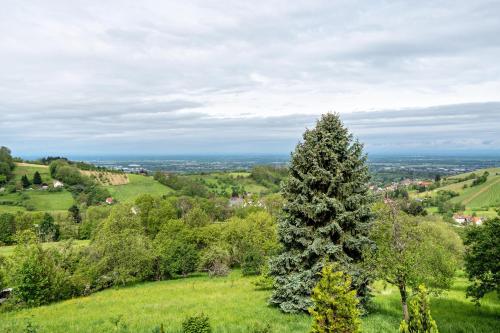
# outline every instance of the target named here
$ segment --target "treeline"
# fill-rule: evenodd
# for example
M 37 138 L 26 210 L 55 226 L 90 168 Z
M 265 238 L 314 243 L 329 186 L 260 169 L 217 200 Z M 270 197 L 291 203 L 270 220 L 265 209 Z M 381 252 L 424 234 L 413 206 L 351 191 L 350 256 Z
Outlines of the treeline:
M 0 215 L 0 230 L 11 228 L 7 238 L 3 236 L 4 243 L 18 243 L 12 257 L 0 259 L 0 274 L 3 278 L 2 285 L 13 287 L 13 296 L 4 309 L 39 305 L 66 298 L 82 295 L 113 286 L 145 281 L 161 280 L 184 276 L 197 271 L 204 271 L 213 276 L 225 275 L 234 267 L 241 268 L 244 275 L 259 274 L 263 269 L 269 256 L 276 254 L 280 247 L 277 236 L 276 219 L 265 209 L 253 207 L 232 209 L 222 206 L 220 201 L 199 198 L 183 197 L 156 198 L 149 195 L 141 195 L 133 204 L 122 204 L 111 207 L 92 207 L 88 209 L 82 223 L 78 225 L 81 236 L 88 236 L 91 240 L 89 246 L 84 248 L 64 243 L 59 247 L 44 248 L 40 242 L 55 240 L 65 232 L 52 221 L 48 221 L 46 231 L 41 232 L 40 226 L 48 214 L 40 214 L 36 220 L 27 221 L 27 217 L 35 215 L 27 213 L 15 215 L 7 214 Z
M 266 165 L 257 165 L 252 168 L 251 173 L 251 178 L 260 184 L 268 188 L 273 192 L 277 192 L 280 188 L 280 184 L 286 177 L 288 173 L 287 168 L 283 167 L 278 167 Z
M 171 173 L 164 173 L 159 171 L 154 174 L 153 178 L 160 183 L 180 192 L 181 194 L 189 196 L 196 196 L 205 198 L 209 196 L 209 192 L 206 186 L 200 183 L 193 180 L 188 177 Z
M 0 185 L 7 183 L 13 176 L 13 172 L 15 165 L 14 161 L 11 155 L 11 151 L 6 147 L 2 146 L 1 148 L 0 146 Z

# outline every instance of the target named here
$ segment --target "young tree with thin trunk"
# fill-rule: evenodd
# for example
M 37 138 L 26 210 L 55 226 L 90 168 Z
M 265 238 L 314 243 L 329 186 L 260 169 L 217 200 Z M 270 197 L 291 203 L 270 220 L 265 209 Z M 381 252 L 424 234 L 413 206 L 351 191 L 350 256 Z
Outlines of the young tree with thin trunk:
M 416 217 L 410 216 L 398 210 L 396 203 L 391 201 L 387 204 L 378 204 L 375 208 L 378 218 L 372 229 L 371 238 L 377 243 L 377 250 L 366 254 L 378 277 L 397 287 L 400 293 L 403 317 L 406 322 L 409 318 L 408 305 L 409 288 L 414 288 L 423 283 L 436 290 L 447 289 L 451 286 L 453 278 L 463 252 L 463 246 L 459 237 L 451 228 L 443 222 L 438 220 L 432 220 L 428 217 Z
M 356 291 L 362 302 L 367 300 L 370 274 L 362 265 L 364 258 L 364 248 L 374 245 L 368 237 L 372 218 L 370 207 L 372 200 L 368 187 L 369 174 L 361 144 L 353 138 L 336 113 L 321 116 L 314 129 L 305 131 L 303 142 L 299 143 L 291 157 L 288 177 L 284 183 L 282 193 L 285 202 L 283 213 L 278 222 L 278 234 L 284 251 L 271 261 L 270 269 L 271 275 L 275 277 L 275 289 L 270 300 L 271 304 L 278 305 L 284 312 L 294 312 L 305 311 L 312 305 L 310 296 L 325 262 L 334 262 L 339 264 L 339 269 L 353 277 L 352 287 Z

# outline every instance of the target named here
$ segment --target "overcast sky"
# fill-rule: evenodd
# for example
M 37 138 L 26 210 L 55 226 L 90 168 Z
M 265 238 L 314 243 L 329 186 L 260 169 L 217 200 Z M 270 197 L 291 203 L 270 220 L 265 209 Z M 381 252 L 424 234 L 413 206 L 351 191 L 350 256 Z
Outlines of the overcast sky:
M 494 1 L 289 1 L 231 1 L 227 0 L 135 1 L 38 1 L 2 0 L 0 6 L 0 145 L 8 145 L 16 155 L 57 153 L 72 154 L 288 153 L 299 140 L 304 129 L 312 126 L 319 115 L 329 111 L 339 112 L 347 125 L 365 144 L 368 152 L 401 152 L 409 154 L 425 151 L 500 151 L 500 1 Z

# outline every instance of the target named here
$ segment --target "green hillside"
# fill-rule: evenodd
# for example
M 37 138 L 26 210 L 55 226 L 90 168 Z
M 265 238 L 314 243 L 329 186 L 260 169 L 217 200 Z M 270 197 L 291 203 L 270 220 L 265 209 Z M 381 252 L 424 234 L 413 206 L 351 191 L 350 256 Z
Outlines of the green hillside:
M 66 211 L 74 202 L 72 195 L 67 190 L 63 190 L 58 192 L 52 192 L 34 188 L 36 189 L 27 189 L 21 192 L 9 193 L 2 193 L 0 196 L 0 202 L 6 203 L 10 201 L 10 204 L 0 204 L 0 213 L 7 212 L 25 211 L 27 206 L 34 211 Z M 14 181 L 19 181 L 25 174 L 31 181 L 35 172 L 38 171 L 42 177 L 43 182 L 50 184 L 53 180 L 50 176 L 48 166 L 22 163 L 17 163 L 14 172 Z
M 71 193 L 64 189 L 59 192 L 52 192 L 34 188 L 36 189 L 27 189 L 21 192 L 11 193 L 0 193 L 0 213 L 7 212 L 13 213 L 19 211 L 25 211 L 27 206 L 34 211 L 65 211 L 75 202 Z M 108 185 L 106 186 L 113 198 L 121 202 L 129 201 L 141 194 L 161 195 L 166 194 L 173 190 L 155 181 L 152 177 L 131 174 L 128 175 L 129 183 L 122 185 Z M 43 182 L 51 184 L 53 180 L 50 176 L 48 166 L 22 163 L 17 163 L 14 173 L 15 175 L 14 180 L 19 181 L 24 174 L 31 180 L 34 174 L 36 170 L 41 174 Z
M 30 322 L 38 328 L 38 332 L 64 333 L 69 332 L 151 332 L 162 323 L 166 332 L 180 332 L 182 320 L 187 316 L 203 312 L 208 315 L 215 333 L 232 333 L 257 332 L 253 329 L 269 324 L 273 332 L 308 332 L 310 328 L 311 318 L 303 314 L 284 314 L 278 310 L 267 305 L 268 291 L 256 290 L 252 283 L 254 278 L 245 278 L 237 270 L 227 277 L 221 278 L 209 278 L 201 276 L 184 279 L 139 284 L 132 287 L 106 290 L 92 295 L 73 299 L 46 306 L 2 314 L 0 325 L 0 332 L 19 332 Z M 432 299 L 432 313 L 441 333 L 461 332 L 474 333 L 493 333 L 497 328 L 500 303 L 494 295 L 490 295 L 483 300 L 481 307 L 477 307 L 464 297 L 466 282 L 464 278 L 458 278 L 451 291 L 441 296 Z M 399 295 L 395 289 L 385 288 L 380 284 L 376 286 L 372 314 L 363 318 L 363 332 L 370 333 L 397 332 L 401 318 Z
M 440 191 L 452 191 L 459 194 L 450 200 L 451 203 L 459 203 L 465 205 L 465 213 L 470 214 L 474 212 L 486 217 L 492 217 L 496 216 L 495 208 L 500 207 L 500 168 L 490 168 L 488 169 L 482 169 L 471 172 L 448 177 L 446 180 L 447 185 L 438 188 L 434 190 L 417 194 L 417 196 L 422 198 L 435 195 Z M 478 176 L 482 175 L 486 170 L 489 174 L 487 180 L 483 184 L 472 186 L 474 179 L 464 179 L 474 173 Z
M 141 175 L 129 174 L 128 176 L 129 180 L 129 184 L 119 185 L 110 185 L 106 186 L 113 198 L 121 202 L 131 201 L 141 194 L 162 195 L 172 192 L 172 189 L 165 186 L 156 181 L 151 177 Z

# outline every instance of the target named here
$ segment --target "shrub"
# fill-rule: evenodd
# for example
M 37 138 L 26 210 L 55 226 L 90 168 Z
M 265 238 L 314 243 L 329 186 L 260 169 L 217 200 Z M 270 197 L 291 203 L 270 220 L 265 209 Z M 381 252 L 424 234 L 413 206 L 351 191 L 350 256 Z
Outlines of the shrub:
M 229 261 L 230 259 L 228 251 L 217 245 L 212 245 L 204 251 L 200 259 L 200 268 L 208 271 L 209 276 L 213 277 L 216 276 L 226 276 L 229 272 Z
M 261 267 L 265 264 L 265 258 L 261 252 L 257 250 L 252 249 L 244 255 L 243 260 L 241 267 L 242 270 L 242 274 L 246 276 L 251 275 L 255 275 L 260 274 Z
M 424 285 L 420 285 L 417 289 L 417 293 L 410 302 L 409 307 L 409 319 L 407 323 L 404 319 L 401 323 L 400 328 L 400 333 L 438 333 L 436 322 L 431 317 L 429 301 L 427 290 Z
M 201 315 L 197 315 L 188 317 L 183 321 L 182 326 L 182 332 L 185 333 L 211 333 L 212 331 L 209 321 L 209 317 L 203 314 L 199 314 Z
M 357 308 L 359 301 L 356 296 L 356 291 L 351 289 L 351 277 L 343 272 L 335 272 L 333 265 L 327 265 L 322 269 L 321 278 L 312 292 L 312 299 L 314 306 L 308 310 L 314 319 L 313 325 L 311 331 L 313 333 L 349 333 L 360 332 L 360 310 Z
M 274 278 L 269 274 L 269 266 L 267 263 L 262 266 L 260 270 L 261 272 L 258 278 L 253 281 L 253 284 L 257 289 L 262 290 L 271 290 L 273 287 L 274 282 Z
M 31 231 L 25 231 L 18 235 L 18 245 L 15 250 L 10 277 L 13 289 L 13 302 L 21 306 L 36 306 L 62 299 L 68 298 L 75 294 L 71 279 L 70 272 L 66 269 L 71 265 L 68 258 L 64 258 L 58 254 L 57 250 L 44 250 L 37 241 L 35 234 Z
M 16 230 L 15 219 L 14 215 L 9 213 L 2 213 L 4 214 L 0 214 L 0 244 L 9 244 L 13 243 L 14 239 L 13 238 L 15 234 Z

